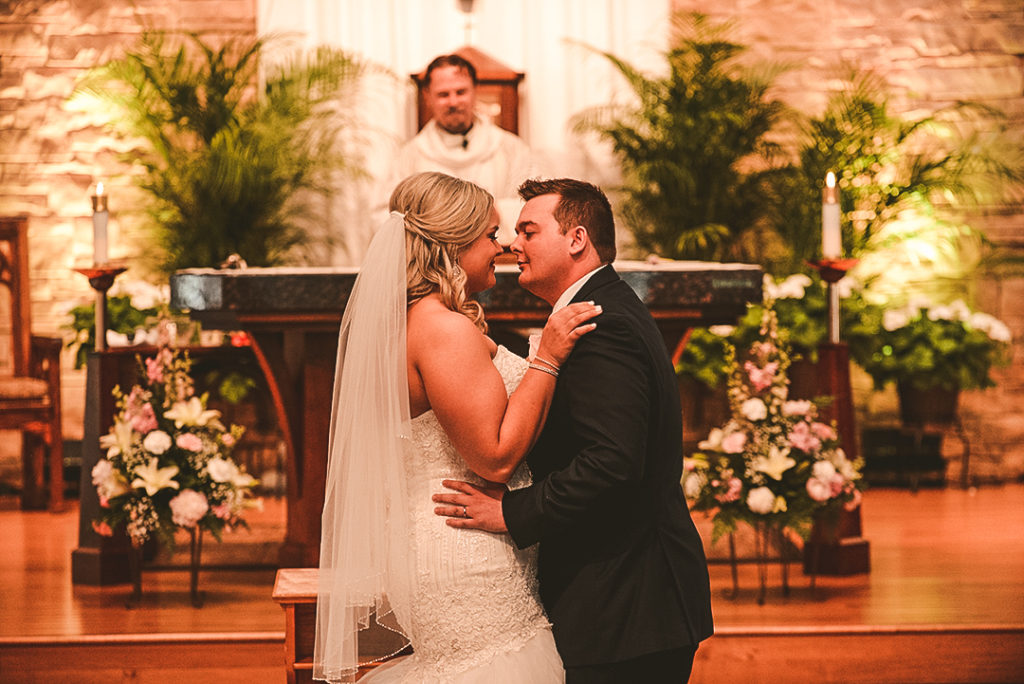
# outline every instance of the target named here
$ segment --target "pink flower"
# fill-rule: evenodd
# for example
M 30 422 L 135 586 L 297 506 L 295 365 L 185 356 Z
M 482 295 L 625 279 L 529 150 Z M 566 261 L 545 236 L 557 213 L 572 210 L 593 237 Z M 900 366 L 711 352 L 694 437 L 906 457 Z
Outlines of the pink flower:
M 813 422 L 810 427 L 813 434 L 820 439 L 824 441 L 827 440 L 833 440 L 837 438 L 837 435 L 834 429 L 830 426 L 826 424 L 818 422 Z
M 767 363 L 763 368 L 757 367 L 752 361 L 747 361 L 744 366 L 750 380 L 756 390 L 760 392 L 771 386 L 774 380 L 779 364 L 775 361 Z
M 806 453 L 810 453 L 819 448 L 821 444 L 820 440 L 812 434 L 809 425 L 805 422 L 801 421 L 794 426 L 788 437 L 789 444 L 793 447 Z
M 132 429 L 142 434 L 147 434 L 156 429 L 158 425 L 152 405 L 148 402 L 138 407 L 138 410 L 131 415 L 130 422 Z
M 113 536 L 113 531 L 107 522 L 102 522 L 92 521 L 92 527 L 96 533 L 102 536 L 109 537 Z
M 172 521 L 177 525 L 187 528 L 192 528 L 205 516 L 209 509 L 208 499 L 201 493 L 193 490 L 185 489 L 170 500 L 169 504 L 172 514 Z
M 736 454 L 742 452 L 747 440 L 746 434 L 742 432 L 732 432 L 723 438 L 721 445 L 722 450 L 727 453 Z
M 846 481 L 843 475 L 837 472 L 836 472 L 829 482 L 831 488 L 832 496 L 837 496 L 843 491 Z
M 726 503 L 735 501 L 739 499 L 742 488 L 742 482 L 737 478 L 734 477 L 729 479 L 727 492 L 716 494 L 715 497 L 719 502 Z
M 99 495 L 99 505 L 103 508 L 109 508 L 109 498 L 105 496 Z
M 860 505 L 862 498 L 861 492 L 857 489 L 853 489 L 852 494 L 852 499 L 844 504 L 844 509 L 848 511 L 852 511 L 856 509 Z
M 150 384 L 157 384 L 163 382 L 163 374 L 164 368 L 157 358 L 147 358 L 145 362 L 147 378 Z
M 176 441 L 176 445 L 180 448 L 197 453 L 203 450 L 203 444 L 201 438 L 193 433 L 186 432 L 177 436 Z
M 814 501 L 823 502 L 832 498 L 832 490 L 829 484 L 816 478 L 810 478 L 807 482 L 806 487 L 808 494 Z
M 231 447 L 235 445 L 236 441 L 235 437 L 230 433 L 226 433 L 221 436 L 221 441 L 223 445 L 227 447 Z
M 230 520 L 232 516 L 229 504 L 224 503 L 213 507 L 211 510 L 216 517 L 223 520 Z

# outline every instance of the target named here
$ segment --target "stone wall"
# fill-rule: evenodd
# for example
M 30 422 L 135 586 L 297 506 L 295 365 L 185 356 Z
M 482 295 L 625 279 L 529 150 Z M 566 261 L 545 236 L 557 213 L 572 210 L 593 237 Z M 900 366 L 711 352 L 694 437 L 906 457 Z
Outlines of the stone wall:
M 27 213 L 31 220 L 32 302 L 35 331 L 48 334 L 60 334 L 69 306 L 89 300 L 88 283 L 72 269 L 89 263 L 91 256 L 90 189 L 97 180 L 105 180 L 111 196 L 112 256 L 129 256 L 129 221 L 121 220 L 135 203 L 128 170 L 117 162 L 118 145 L 90 115 L 70 110 L 66 102 L 77 78 L 88 68 L 116 56 L 147 27 L 201 31 L 221 35 L 255 32 L 256 0 L 0 0 L 0 215 Z M 928 111 L 960 98 L 979 100 L 1004 110 L 1019 140 L 1024 139 L 1024 5 L 1015 0 L 670 0 L 677 9 L 702 11 L 717 19 L 736 19 L 738 39 L 750 45 L 755 55 L 796 65 L 779 82 L 779 96 L 797 108 L 816 112 L 825 102 L 831 71 L 842 59 L 876 69 L 892 87 L 896 105 L 904 111 Z M 1016 338 L 1012 365 L 998 372 L 999 388 L 966 394 L 961 402 L 977 472 L 989 479 L 1016 479 L 1024 476 L 1024 292 L 1024 274 L 1010 267 L 999 267 L 978 277 L 978 304 L 1009 324 Z M 982 209 L 971 221 L 1007 250 L 1024 249 L 1024 210 L 1019 207 Z M 83 373 L 71 370 L 68 358 L 64 375 L 65 430 L 70 438 L 81 436 L 84 384 Z M 867 421 L 891 421 L 893 402 L 890 397 L 861 392 L 861 408 Z M 0 480 L 5 465 L 16 473 L 16 460 L 0 452 Z
M 1024 4 L 1019 0 L 825 0 L 672 0 L 675 10 L 701 12 L 718 21 L 735 20 L 735 38 L 750 47 L 753 57 L 789 64 L 792 68 L 778 80 L 777 96 L 802 112 L 815 113 L 823 108 L 836 67 L 844 62 L 869 68 L 882 77 L 890 88 L 894 110 L 913 116 L 928 113 L 957 100 L 970 100 L 990 105 L 1005 113 L 1011 140 L 1024 141 Z M 1024 305 L 1024 269 L 1019 264 L 1024 244 L 1024 203 L 1007 207 L 981 207 L 970 216 L 967 223 L 982 231 L 1000 247 L 994 256 L 1010 258 L 979 271 L 973 286 L 978 307 L 1006 322 L 1015 336 L 1011 365 L 994 371 L 997 388 L 962 393 L 960 414 L 970 446 L 970 473 L 981 481 L 1003 481 L 1024 479 Z M 861 425 L 889 425 L 898 423 L 895 391 L 872 392 L 868 377 L 855 374 L 855 393 Z M 951 434 L 943 441 L 951 480 L 959 479 L 960 441 Z
M 213 37 L 255 33 L 255 0 L 18 0 L 0 3 L 0 215 L 28 214 L 30 221 L 31 298 L 34 333 L 63 336 L 69 307 L 92 300 L 88 282 L 72 270 L 90 264 L 92 255 L 91 190 L 98 180 L 104 181 L 111 197 L 111 258 L 129 255 L 120 215 L 131 209 L 130 170 L 117 160 L 121 144 L 104 131 L 101 121 L 69 108 L 67 101 L 79 77 L 88 69 L 119 55 L 146 28 L 202 32 Z M 73 361 L 69 355 L 64 359 L 63 396 L 65 436 L 71 439 L 82 437 L 84 372 L 72 370 Z M 16 441 L 5 431 L 0 438 L 0 482 L 20 480 Z M 9 363 L 9 354 L 0 354 L 0 365 Z M 6 345 L 5 329 L 0 326 L 0 337 Z M 0 307 L 10 306 L 4 298 Z

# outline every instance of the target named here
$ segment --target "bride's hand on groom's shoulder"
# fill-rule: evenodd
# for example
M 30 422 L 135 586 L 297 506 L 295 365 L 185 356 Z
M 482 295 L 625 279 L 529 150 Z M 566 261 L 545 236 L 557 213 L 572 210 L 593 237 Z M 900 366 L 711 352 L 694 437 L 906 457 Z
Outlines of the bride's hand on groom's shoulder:
M 595 328 L 597 324 L 591 320 L 602 312 L 602 307 L 591 302 L 580 302 L 567 305 L 550 316 L 543 330 L 536 353 L 536 358 L 552 362 L 559 367 L 568 357 L 578 339 Z
M 434 510 L 436 515 L 446 518 L 445 522 L 450 526 L 458 528 L 477 529 L 495 533 L 508 532 L 502 513 L 501 503 L 506 489 L 504 485 L 496 484 L 481 486 L 454 480 L 443 480 L 441 486 L 454 492 L 437 493 L 432 496 L 433 502 L 439 504 Z

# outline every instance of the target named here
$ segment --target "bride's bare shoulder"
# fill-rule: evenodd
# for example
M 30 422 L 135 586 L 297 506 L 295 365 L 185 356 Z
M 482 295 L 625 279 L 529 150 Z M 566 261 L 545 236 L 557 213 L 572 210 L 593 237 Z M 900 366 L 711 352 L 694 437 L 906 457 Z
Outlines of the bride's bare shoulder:
M 483 342 L 479 338 L 486 339 L 468 317 L 446 307 L 437 297 L 427 296 L 409 306 L 407 324 L 410 347 L 423 342 L 432 346 L 463 342 Z

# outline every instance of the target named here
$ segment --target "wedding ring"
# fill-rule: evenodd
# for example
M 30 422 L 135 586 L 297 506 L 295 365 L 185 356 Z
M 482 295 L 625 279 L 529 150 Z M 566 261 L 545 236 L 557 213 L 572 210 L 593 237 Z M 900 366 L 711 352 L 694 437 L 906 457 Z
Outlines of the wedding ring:
M 463 511 L 463 517 L 468 518 L 468 511 L 466 506 L 464 506 L 462 507 Z

